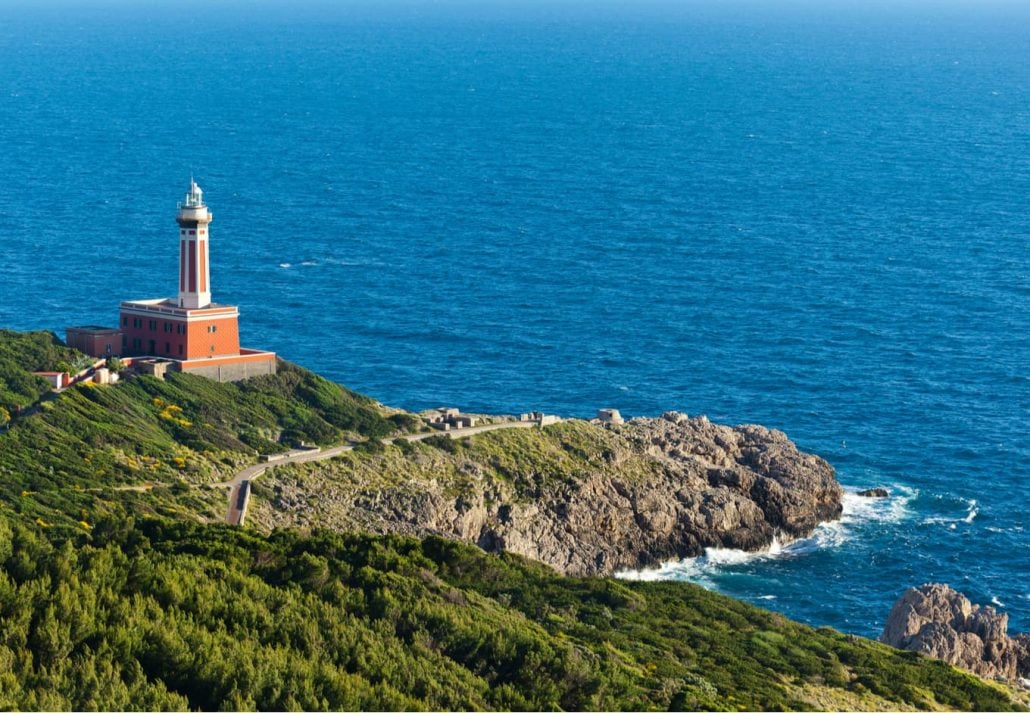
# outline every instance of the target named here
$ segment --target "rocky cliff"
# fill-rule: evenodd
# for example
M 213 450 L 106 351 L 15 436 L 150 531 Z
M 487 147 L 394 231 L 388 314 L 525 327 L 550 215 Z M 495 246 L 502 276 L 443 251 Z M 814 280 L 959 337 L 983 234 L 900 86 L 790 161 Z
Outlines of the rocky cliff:
M 497 431 L 467 440 L 388 447 L 381 453 L 352 453 L 326 463 L 278 468 L 256 487 L 257 501 L 250 518 L 266 526 L 319 526 L 421 535 L 438 534 L 474 542 L 488 551 L 510 551 L 542 561 L 567 574 L 604 574 L 699 554 L 713 546 L 758 550 L 768 546 L 777 534 L 784 541 L 809 535 L 818 523 L 839 517 L 843 493 L 828 462 L 801 451 L 781 432 L 757 426 L 726 427 L 671 411 L 656 419 L 636 419 L 623 425 L 604 427 L 576 420 L 539 430 Z
M 1030 635 L 1022 634 L 1011 637 L 1007 633 L 1008 615 L 997 613 L 992 607 L 975 605 L 960 593 L 943 584 L 928 584 L 908 590 L 897 600 L 887 620 L 881 641 L 898 648 L 922 652 L 987 678 L 996 678 L 1014 682 L 1020 679 L 1030 679 Z

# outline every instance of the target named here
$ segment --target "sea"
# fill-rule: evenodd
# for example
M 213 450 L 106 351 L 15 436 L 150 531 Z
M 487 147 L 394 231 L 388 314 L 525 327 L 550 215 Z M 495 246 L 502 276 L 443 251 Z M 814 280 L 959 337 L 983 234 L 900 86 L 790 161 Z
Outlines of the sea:
M 176 205 L 194 176 L 214 213 L 211 240 L 214 298 L 240 307 L 244 346 L 266 348 L 391 405 L 413 409 L 448 405 L 474 412 L 541 411 L 584 418 L 611 407 L 632 418 L 675 410 L 729 424 L 756 423 L 783 430 L 803 448 L 829 460 L 848 492 L 842 520 L 820 526 L 811 538 L 755 553 L 711 549 L 704 556 L 624 576 L 692 581 L 809 623 L 875 637 L 896 598 L 908 587 L 939 580 L 1009 615 L 1011 630 L 1030 631 L 1030 438 L 1030 3 L 1004 0 L 635 0 L 384 0 L 380 2 L 6 1 L 0 3 L 0 326 L 25 330 L 115 324 L 119 300 L 172 295 L 177 275 Z M 854 492 L 877 485 L 891 490 L 886 500 L 860 499 Z

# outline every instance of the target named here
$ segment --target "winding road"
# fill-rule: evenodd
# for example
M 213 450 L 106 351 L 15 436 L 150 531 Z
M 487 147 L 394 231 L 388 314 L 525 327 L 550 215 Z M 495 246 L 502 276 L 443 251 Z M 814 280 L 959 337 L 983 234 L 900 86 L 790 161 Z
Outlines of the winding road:
M 357 444 L 353 443 L 324 449 L 315 448 L 291 450 L 274 460 L 254 464 L 238 472 L 231 481 L 216 484 L 211 487 L 229 487 L 227 512 L 225 522 L 231 525 L 242 525 L 245 519 L 250 497 L 250 483 L 258 478 L 268 470 L 280 465 L 330 459 L 355 448 Z M 419 441 L 433 436 L 444 435 L 454 439 L 463 438 L 490 431 L 517 428 L 537 428 L 542 426 L 539 420 L 529 421 L 508 421 L 447 431 L 436 431 L 404 435 L 382 440 L 386 444 L 392 444 L 395 440 Z M 561 422 L 560 419 L 548 423 Z

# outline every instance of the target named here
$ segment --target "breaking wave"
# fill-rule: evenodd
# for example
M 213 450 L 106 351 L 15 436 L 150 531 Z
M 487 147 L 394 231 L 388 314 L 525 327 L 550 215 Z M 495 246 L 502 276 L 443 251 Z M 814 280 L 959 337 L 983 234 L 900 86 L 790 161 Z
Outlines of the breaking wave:
M 928 517 L 922 520 L 922 524 L 939 524 L 948 526 L 949 529 L 957 529 L 959 524 L 972 524 L 979 512 L 977 499 L 970 499 L 964 502 L 966 509 L 964 514 L 953 516 L 934 516 Z
M 839 523 L 846 525 L 858 524 L 863 522 L 898 523 L 910 519 L 913 514 L 910 505 L 919 495 L 919 490 L 894 484 L 890 489 L 891 495 L 887 498 L 874 498 L 859 496 L 857 489 L 846 489 L 843 499 L 843 511 Z
M 909 504 L 920 495 L 918 490 L 894 484 L 889 498 L 871 498 L 858 495 L 856 489 L 846 489 L 842 503 L 843 509 L 840 519 L 819 524 L 809 537 L 786 542 L 776 535 L 768 548 L 758 551 L 746 551 L 738 549 L 710 547 L 701 556 L 666 562 L 656 568 L 618 572 L 615 576 L 622 579 L 642 581 L 687 580 L 713 589 L 717 588 L 712 578 L 716 574 L 764 561 L 800 557 L 822 550 L 841 546 L 861 531 L 864 525 L 871 523 L 897 524 L 910 519 L 913 513 Z

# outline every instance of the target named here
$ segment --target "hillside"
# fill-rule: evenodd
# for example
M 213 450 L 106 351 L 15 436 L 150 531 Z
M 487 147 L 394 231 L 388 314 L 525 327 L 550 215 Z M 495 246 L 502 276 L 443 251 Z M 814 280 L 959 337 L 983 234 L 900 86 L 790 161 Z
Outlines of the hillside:
M 274 452 L 302 442 L 321 444 L 383 436 L 409 426 L 412 420 L 402 414 L 392 417 L 372 400 L 349 391 L 296 366 L 283 362 L 277 375 L 258 377 L 245 382 L 224 384 L 189 375 L 171 374 L 164 382 L 150 377 L 131 379 L 112 387 L 86 384 L 68 389 L 56 396 L 44 396 L 31 416 L 15 417 L 0 440 L 0 477 L 3 481 L 0 504 L 52 527 L 80 529 L 81 512 L 106 512 L 111 502 L 121 502 L 134 511 L 217 520 L 224 515 L 225 491 L 206 487 L 231 476 L 242 464 L 252 462 L 259 453 Z M 24 383 L 29 368 L 38 368 L 37 345 L 55 339 L 46 333 L 19 334 L 0 332 L 0 354 L 12 355 L 0 365 L 0 382 Z M 143 496 L 129 488 L 157 485 Z
M 283 441 L 332 442 L 371 439 L 357 455 L 370 470 L 385 453 L 395 460 L 454 449 L 487 448 L 499 468 L 530 456 L 516 450 L 538 443 L 544 432 L 510 433 L 468 445 L 381 446 L 376 439 L 415 426 L 412 419 L 285 363 L 277 376 L 223 385 L 193 377 L 137 378 L 113 387 L 73 387 L 0 431 L 0 708 L 55 709 L 327 709 L 694 709 L 819 708 L 842 709 L 1012 709 L 1011 692 L 931 660 L 827 629 L 814 629 L 691 585 L 569 577 L 513 554 L 498 555 L 442 538 L 283 529 L 267 533 L 216 525 L 224 512 L 225 490 L 209 487 L 263 451 L 281 448 Z M 546 472 L 575 474 L 592 456 L 587 443 L 558 460 L 550 451 L 533 451 Z M 5 384 L 17 382 L 25 368 L 17 357 L 20 340 L 38 341 L 40 336 L 3 334 L 4 348 L 16 358 L 3 364 Z M 518 498 L 533 499 L 532 488 L 520 488 Z
M 602 575 L 702 554 L 708 546 L 760 551 L 778 537 L 780 541 L 809 536 L 819 523 L 840 517 L 843 491 L 827 461 L 800 451 L 783 433 L 752 425 L 733 427 L 712 424 L 705 418 L 670 412 L 659 418 L 638 418 L 625 424 L 605 426 L 573 419 L 539 429 L 499 430 L 459 439 L 437 436 L 414 444 L 399 440 L 386 447 L 357 449 L 327 461 L 279 466 L 255 482 L 250 523 L 265 527 L 320 527 L 422 536 L 436 534 L 472 542 L 489 551 L 517 553 L 548 564 L 564 574 Z
M 307 538 L 285 531 L 266 538 L 224 527 L 155 520 L 138 522 L 113 518 L 97 523 L 95 545 L 52 542 L 32 526 L 1 524 L 0 573 L 0 707 L 39 709 L 199 708 L 204 709 L 750 709 L 826 707 L 838 709 L 948 708 L 1011 709 L 1006 692 L 937 662 L 826 629 L 815 630 L 690 585 L 628 583 L 602 579 L 569 579 L 513 556 L 498 557 L 445 540 L 322 534 Z
M 49 383 L 39 377 L 33 376 L 31 372 L 62 370 L 71 371 L 78 362 L 93 361 L 84 355 L 66 347 L 52 334 L 47 332 L 21 333 L 0 329 L 0 408 L 9 414 L 35 402 L 50 389 Z

